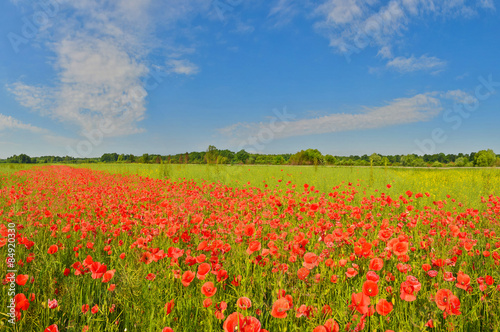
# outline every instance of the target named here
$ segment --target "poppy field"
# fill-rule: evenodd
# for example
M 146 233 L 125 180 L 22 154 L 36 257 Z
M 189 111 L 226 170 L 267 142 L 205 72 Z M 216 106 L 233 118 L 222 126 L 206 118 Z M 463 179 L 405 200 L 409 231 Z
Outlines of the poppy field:
M 499 174 L 484 170 L 464 170 L 466 176 L 449 177 L 442 173 L 426 184 L 436 173 L 418 173 L 410 179 L 411 169 L 391 174 L 367 169 L 358 173 L 335 168 L 323 170 L 277 167 L 252 176 L 258 170 L 239 166 L 230 169 L 237 174 L 238 183 L 225 181 L 224 170 L 209 169 L 198 178 L 188 177 L 143 176 L 64 166 L 45 166 L 0 173 L 0 244 L 2 287 L 0 298 L 0 331 L 196 331 L 252 332 L 299 331 L 329 332 L 338 331 L 499 331 L 500 321 L 500 212 Z M 327 182 L 321 177 L 313 179 L 314 172 L 349 173 L 349 180 Z

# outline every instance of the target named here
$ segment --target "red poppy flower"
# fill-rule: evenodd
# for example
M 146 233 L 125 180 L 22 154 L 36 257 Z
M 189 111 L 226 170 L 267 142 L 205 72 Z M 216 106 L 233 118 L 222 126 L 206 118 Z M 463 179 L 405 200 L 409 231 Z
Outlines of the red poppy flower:
M 217 289 L 216 287 L 215 289 L 213 282 L 206 282 L 201 288 L 201 293 L 208 297 L 211 297 L 216 293 Z
M 340 330 L 339 324 L 333 319 L 328 319 L 323 326 L 325 327 L 327 332 L 339 332 Z
M 46 332 L 59 332 L 58 327 L 56 324 L 54 324 L 49 326 L 43 331 Z
M 237 300 L 237 304 L 240 309 L 245 310 L 246 310 L 252 306 L 251 301 L 249 298 L 245 297 L 241 297 Z
M 16 283 L 20 286 L 24 286 L 28 280 L 29 278 L 29 276 L 27 275 L 23 275 L 21 274 L 16 276 Z
M 259 251 L 261 248 L 261 243 L 258 241 L 251 241 L 249 244 L 249 246 L 246 251 L 247 254 L 250 255 L 254 252 L 257 251 Z
M 149 273 L 146 277 L 147 280 L 154 281 L 156 277 L 156 275 L 152 273 Z
M 107 266 L 98 262 L 93 262 L 90 267 L 90 271 L 92 272 L 92 278 L 95 279 L 100 279 L 106 271 L 107 270 Z
M 162 332 L 174 332 L 174 330 L 173 329 L 169 327 L 166 327 L 162 329 Z
M 363 315 L 368 313 L 368 306 L 370 303 L 370 298 L 362 292 L 360 293 L 353 293 L 352 296 L 351 301 L 352 301 L 349 307 L 352 310 L 356 310 Z
M 371 297 L 378 295 L 378 286 L 376 282 L 369 280 L 367 280 L 363 285 L 362 289 L 364 294 Z
M 438 308 L 445 311 L 446 313 L 454 315 L 460 315 L 460 301 L 458 297 L 454 296 L 451 290 L 445 289 L 441 289 L 436 292 L 435 301 Z
M 56 245 L 51 245 L 48 250 L 48 252 L 47 250 L 48 254 L 55 254 L 58 250 L 58 246 Z
M 352 268 L 348 268 L 345 274 L 346 274 L 347 277 L 351 278 L 357 275 L 358 273 L 358 271 L 356 269 Z
M 374 271 L 380 271 L 383 267 L 383 260 L 380 258 L 374 258 L 370 261 L 369 266 L 369 268 Z
M 310 270 L 314 268 L 317 264 L 318 257 L 316 254 L 309 252 L 304 255 L 304 259 L 303 266 L 308 269 Z
M 183 286 L 188 287 L 192 281 L 194 279 L 195 275 L 193 272 L 188 270 L 189 271 L 184 272 L 184 273 L 182 276 L 181 281 L 183 285 Z
M 102 277 L 102 282 L 105 283 L 109 282 L 111 280 L 115 273 L 115 272 L 114 268 L 113 270 L 109 270 L 104 273 Z
M 97 304 L 96 304 L 92 307 L 91 312 L 92 314 L 96 314 L 99 310 L 99 308 Z
M 49 298 L 48 302 L 48 306 L 50 309 L 54 309 L 58 307 L 58 303 L 57 299 L 50 300 Z
M 399 241 L 393 245 L 393 251 L 396 256 L 400 256 L 406 254 L 408 251 L 408 246 L 409 248 L 408 242 L 403 242 Z
M 383 316 L 385 316 L 389 314 L 392 310 L 393 308 L 393 304 L 384 299 L 380 299 L 378 303 L 376 305 L 376 309 L 377 313 Z
M 87 304 L 83 304 L 81 310 L 84 315 L 89 309 L 89 305 Z
M 14 296 L 14 300 L 16 304 L 15 306 L 15 310 L 17 311 L 22 310 L 27 310 L 29 307 L 30 303 L 29 303 L 27 298 L 26 297 L 23 293 L 19 293 Z
M 302 267 L 297 271 L 297 275 L 299 279 L 304 280 L 306 279 L 310 272 L 308 268 Z
M 210 298 L 206 298 L 203 302 L 203 306 L 206 308 L 210 307 L 212 304 L 212 299 Z
M 244 317 L 241 313 L 235 312 L 229 315 L 223 325 L 224 332 L 262 332 L 261 325 L 260 321 L 256 318 L 251 316 Z
M 276 318 L 286 318 L 287 316 L 287 311 L 291 308 L 289 302 L 286 298 L 283 298 L 279 299 L 273 304 L 271 312 L 271 315 Z
M 164 309 L 165 307 L 166 315 L 170 314 L 175 304 L 174 301 L 174 299 L 172 299 L 172 300 L 166 303 Z
M 206 276 L 211 269 L 211 268 L 210 264 L 206 263 L 203 263 L 198 266 L 197 274 L 197 278 L 200 280 L 204 280 L 206 277 Z

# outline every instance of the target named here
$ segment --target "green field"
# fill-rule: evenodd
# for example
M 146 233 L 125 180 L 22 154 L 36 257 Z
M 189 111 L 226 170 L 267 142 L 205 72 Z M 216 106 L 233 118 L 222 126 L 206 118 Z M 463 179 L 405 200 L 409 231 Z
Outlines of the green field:
M 388 192 L 387 184 L 391 184 L 390 194 L 398 193 L 402 194 L 409 190 L 416 192 L 427 192 L 431 194 L 430 198 L 437 200 L 445 199 L 447 195 L 451 195 L 465 204 L 474 204 L 479 203 L 481 198 L 493 194 L 498 194 L 500 187 L 500 169 L 496 168 L 487 169 L 483 168 L 448 169 L 360 167 L 282 166 L 249 166 L 201 165 L 136 164 L 89 164 L 80 166 L 112 173 L 133 174 L 153 178 L 176 180 L 188 179 L 196 181 L 219 182 L 226 185 L 235 186 L 249 185 L 263 189 L 266 184 L 270 187 L 277 186 L 280 179 L 284 182 L 290 181 L 297 186 L 302 186 L 307 183 L 323 193 L 331 192 L 333 187 L 349 182 L 360 185 L 360 189 L 370 193 L 376 190 Z

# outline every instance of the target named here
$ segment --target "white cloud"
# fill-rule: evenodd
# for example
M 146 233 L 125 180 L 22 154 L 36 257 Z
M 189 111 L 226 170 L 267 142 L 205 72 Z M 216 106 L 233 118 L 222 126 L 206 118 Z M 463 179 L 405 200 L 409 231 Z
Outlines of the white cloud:
M 278 0 L 273 3 L 268 15 L 268 18 L 272 19 L 275 27 L 278 27 L 286 25 L 292 21 L 293 19 L 299 12 L 297 8 L 296 0 Z
M 140 121 L 144 119 L 146 112 L 146 100 L 147 94 L 145 80 L 149 72 L 148 57 L 152 50 L 157 50 L 165 56 L 177 58 L 184 56 L 193 50 L 179 45 L 171 41 L 174 37 L 165 37 L 164 43 L 159 43 L 154 34 L 159 23 L 164 32 L 174 27 L 174 24 L 208 8 L 210 4 L 210 0 L 166 0 L 161 11 L 156 7 L 160 5 L 152 0 L 82 0 L 78 1 L 66 0 L 58 0 L 60 6 L 58 14 L 45 37 L 45 45 L 56 55 L 52 59 L 57 75 L 54 86 L 31 86 L 21 82 L 17 82 L 8 86 L 20 104 L 33 110 L 58 121 L 75 125 L 82 134 L 96 128 L 105 121 L 113 123 L 114 129 L 108 136 L 128 135 L 144 131 L 139 126 Z M 199 72 L 198 66 L 186 60 L 169 60 L 170 70 L 175 73 L 189 75 Z
M 0 131 L 2 131 L 8 129 L 16 129 L 29 131 L 35 133 L 40 133 L 40 134 L 49 132 L 47 130 L 28 124 L 26 124 L 16 119 L 11 116 L 7 116 L 2 114 L 0 114 Z
M 453 100 L 455 103 L 460 104 L 472 104 L 476 102 L 477 101 L 474 96 L 462 90 L 456 89 L 458 90 L 451 90 L 441 94 L 441 97 L 447 99 Z
M 493 0 L 478 0 L 478 5 L 483 8 L 486 8 L 494 10 L 496 9 L 495 5 Z
M 341 53 L 348 54 L 358 53 L 367 47 L 379 47 L 390 46 L 396 38 L 402 34 L 409 28 L 413 21 L 424 19 L 449 18 L 468 18 L 476 16 L 478 8 L 490 10 L 494 10 L 494 5 L 491 0 L 443 0 L 439 1 L 427 0 L 391 0 L 387 2 L 381 2 L 374 0 L 365 1 L 357 0 L 325 0 L 316 7 L 315 13 L 320 19 L 315 25 L 316 29 L 328 38 L 331 46 Z
M 271 130 L 275 139 L 290 137 L 347 131 L 381 128 L 390 126 L 406 124 L 431 120 L 439 114 L 443 108 L 437 92 L 418 94 L 412 97 L 395 99 L 384 106 L 378 107 L 362 107 L 362 112 L 356 114 L 336 113 L 310 119 L 303 119 L 270 125 L 267 123 L 238 123 L 219 129 L 219 133 L 227 137 L 236 146 L 245 142 L 248 142 L 251 137 L 258 137 L 259 133 Z M 272 129 L 282 127 L 279 131 Z
M 377 55 L 380 56 L 385 59 L 389 59 L 393 57 L 391 49 L 389 46 L 384 46 L 378 51 Z
M 389 68 L 396 70 L 402 73 L 407 73 L 417 71 L 429 71 L 438 72 L 442 70 L 446 66 L 446 62 L 435 57 L 430 57 L 423 55 L 419 58 L 412 56 L 408 58 L 402 57 L 397 57 L 389 61 L 386 66 Z
M 167 61 L 168 72 L 177 74 L 190 75 L 196 74 L 199 72 L 199 68 L 188 60 L 182 59 L 172 59 Z

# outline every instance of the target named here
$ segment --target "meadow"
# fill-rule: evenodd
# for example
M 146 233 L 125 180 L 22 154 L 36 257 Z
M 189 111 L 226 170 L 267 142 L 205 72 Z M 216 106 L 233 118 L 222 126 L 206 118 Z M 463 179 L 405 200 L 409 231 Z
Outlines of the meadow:
M 500 169 L 405 169 L 392 168 L 192 165 L 87 164 L 89 165 L 28 167 L 23 165 L 0 165 L 0 247 L 2 276 L 0 330 L 25 331 L 272 331 L 498 331 L 500 298 Z M 8 306 L 13 298 L 12 315 Z

